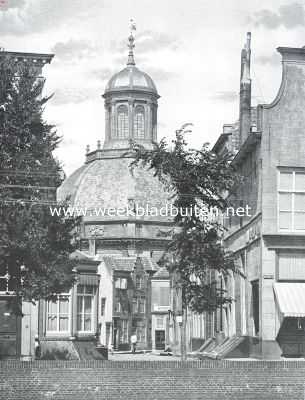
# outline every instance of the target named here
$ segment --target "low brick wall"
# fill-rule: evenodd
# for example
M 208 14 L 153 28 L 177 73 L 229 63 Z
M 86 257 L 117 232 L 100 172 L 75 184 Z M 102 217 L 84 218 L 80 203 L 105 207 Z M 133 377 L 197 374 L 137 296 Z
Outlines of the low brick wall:
M 305 361 L 232 361 L 226 360 L 220 361 L 189 361 L 184 363 L 173 361 L 38 361 L 30 362 L 4 361 L 0 362 L 0 400 L 40 400 L 44 399 L 61 400 L 109 399 L 140 400 L 164 400 L 168 399 L 199 400 L 220 400 L 224 399 L 237 400 L 257 399 L 262 400 L 304 400 L 305 366 Z

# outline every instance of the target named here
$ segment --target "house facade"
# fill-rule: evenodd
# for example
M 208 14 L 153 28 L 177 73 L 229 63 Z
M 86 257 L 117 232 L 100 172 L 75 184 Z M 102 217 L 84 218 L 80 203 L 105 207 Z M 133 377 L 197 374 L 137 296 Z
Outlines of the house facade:
M 227 229 L 224 239 L 224 246 L 235 254 L 237 270 L 229 284 L 234 300 L 234 311 L 231 306 L 226 306 L 215 315 L 215 329 L 222 331 L 225 338 L 243 337 L 248 344 L 243 346 L 244 355 L 269 358 L 305 356 L 305 303 L 304 299 L 305 285 L 305 140 L 304 130 L 305 124 L 305 49 L 282 47 L 277 48 L 282 57 L 282 81 L 277 96 L 271 104 L 262 104 L 253 108 L 251 104 L 251 86 L 250 67 L 251 55 L 249 33 L 242 54 L 240 92 L 240 117 L 237 123 L 224 126 L 224 130 L 213 148 L 215 152 L 231 151 L 234 155 L 233 164 L 238 172 L 243 178 L 243 182 L 230 199 L 235 208 L 249 206 L 251 215 L 235 215 L 226 216 L 224 223 Z M 229 285 L 221 278 L 224 287 Z

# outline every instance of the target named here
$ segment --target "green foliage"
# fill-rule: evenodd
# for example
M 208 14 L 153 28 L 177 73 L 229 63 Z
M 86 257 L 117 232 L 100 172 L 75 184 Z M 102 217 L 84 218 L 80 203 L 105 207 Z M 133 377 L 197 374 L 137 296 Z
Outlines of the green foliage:
M 51 153 L 57 147 L 60 139 L 53 126 L 46 123 L 43 118 L 44 107 L 49 98 L 41 97 L 44 81 L 38 78 L 29 67 L 18 65 L 9 59 L 1 58 L 0 63 L 0 224 L 0 276 L 7 271 L 10 277 L 9 285 L 16 291 L 17 297 L 31 301 L 43 298 L 52 298 L 55 294 L 67 291 L 74 283 L 73 268 L 76 264 L 69 258 L 76 245 L 75 231 L 79 221 L 71 217 L 50 216 L 49 205 L 56 203 L 56 188 L 60 185 L 63 175 L 61 167 Z
M 227 295 L 216 286 L 217 275 L 221 273 L 223 277 L 235 268 L 231 253 L 226 253 L 222 245 L 223 227 L 219 218 L 205 218 L 199 212 L 195 213 L 195 208 L 208 211 L 212 209 L 216 210 L 220 215 L 228 206 L 226 195 L 236 185 L 237 177 L 230 163 L 232 157 L 228 154 L 218 155 L 210 151 L 206 143 L 200 150 L 189 149 L 185 140 L 185 134 L 189 132 L 188 128 L 189 124 L 185 124 L 180 130 L 176 131 L 176 137 L 172 146 L 168 145 L 164 139 L 155 144 L 154 150 L 148 150 L 137 144 L 133 144 L 133 151 L 135 158 L 131 165 L 132 170 L 136 165 L 153 170 L 154 174 L 166 187 L 172 194 L 173 205 L 180 211 L 175 218 L 175 228 L 171 233 L 171 239 L 162 260 L 175 278 L 177 283 L 182 289 L 183 303 L 195 311 L 200 312 L 213 310 L 222 304 L 233 301 Z

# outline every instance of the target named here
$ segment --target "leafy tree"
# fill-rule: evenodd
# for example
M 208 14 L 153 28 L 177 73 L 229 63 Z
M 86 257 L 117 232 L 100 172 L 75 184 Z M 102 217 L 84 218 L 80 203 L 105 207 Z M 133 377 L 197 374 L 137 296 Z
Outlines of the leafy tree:
M 212 311 L 224 304 L 233 301 L 225 292 L 216 287 L 215 278 L 219 272 L 224 276 L 234 269 L 232 254 L 226 252 L 222 246 L 223 226 L 217 215 L 221 215 L 229 205 L 225 195 L 233 189 L 238 179 L 230 163 L 231 159 L 230 154 L 218 155 L 212 152 L 206 143 L 200 150 L 189 149 L 185 138 L 190 124 L 185 124 L 181 129 L 176 131 L 176 138 L 170 147 L 164 139 L 155 144 L 154 150 L 148 150 L 137 144 L 133 144 L 133 151 L 135 159 L 131 164 L 131 170 L 136 166 L 140 166 L 153 170 L 154 174 L 172 194 L 173 204 L 178 212 L 174 219 L 175 229 L 168 233 L 170 237 L 169 243 L 161 261 L 169 270 L 175 278 L 177 284 L 182 290 L 182 304 L 197 312 Z M 211 218 L 214 212 L 216 218 Z
M 43 118 L 44 106 L 50 98 L 42 96 L 44 81 L 38 78 L 30 67 L 16 64 L 9 58 L 0 57 L 0 64 L 0 210 L 0 276 L 7 274 L 9 289 L 15 289 L 17 300 L 21 298 L 31 301 L 43 298 L 47 299 L 70 288 L 74 281 L 73 268 L 76 264 L 69 257 L 76 247 L 75 233 L 79 221 L 73 217 L 50 216 L 49 205 L 56 203 L 56 190 L 63 178 L 61 166 L 52 154 L 60 140 L 53 126 L 46 123 Z M 6 283 L 2 278 L 0 290 L 4 290 Z

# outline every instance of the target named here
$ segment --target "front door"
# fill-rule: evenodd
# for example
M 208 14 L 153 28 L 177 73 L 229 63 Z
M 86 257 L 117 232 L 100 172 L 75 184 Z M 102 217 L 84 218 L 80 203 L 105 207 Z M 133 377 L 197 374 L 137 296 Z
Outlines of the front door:
M 17 318 L 12 309 L 10 303 L 10 299 L 6 298 L 0 298 L 0 358 L 16 356 L 17 350 L 17 342 L 16 338 L 17 334 Z
M 157 350 L 164 350 L 165 348 L 165 330 L 156 330 L 155 333 L 155 346 Z

